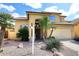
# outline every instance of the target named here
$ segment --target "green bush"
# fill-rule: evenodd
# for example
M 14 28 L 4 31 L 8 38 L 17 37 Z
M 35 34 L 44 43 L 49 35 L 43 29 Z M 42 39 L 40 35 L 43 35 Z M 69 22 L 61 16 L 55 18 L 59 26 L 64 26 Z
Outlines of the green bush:
M 17 37 L 22 39 L 20 40 L 22 41 L 29 41 L 28 36 L 29 36 L 29 32 L 27 27 L 22 27 L 24 28 L 21 28 L 18 30 Z
M 61 46 L 61 45 L 60 41 L 52 37 L 51 37 L 47 39 L 46 42 L 46 49 L 51 51 L 53 48 L 58 49 L 56 50 L 60 50 Z

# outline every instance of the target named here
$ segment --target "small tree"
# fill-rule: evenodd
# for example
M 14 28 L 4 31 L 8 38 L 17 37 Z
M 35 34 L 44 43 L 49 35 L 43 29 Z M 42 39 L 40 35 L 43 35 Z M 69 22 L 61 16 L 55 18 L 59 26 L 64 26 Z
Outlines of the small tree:
M 59 40 L 52 38 L 54 37 L 49 37 L 51 38 L 47 38 L 49 39 L 45 41 L 46 43 L 46 49 L 52 51 L 53 48 L 58 49 L 56 50 L 60 51 L 62 45 Z
M 29 32 L 27 27 L 22 27 L 24 28 L 21 28 L 18 30 L 17 37 L 22 39 L 20 40 L 22 41 L 29 41 L 28 36 L 29 36 Z

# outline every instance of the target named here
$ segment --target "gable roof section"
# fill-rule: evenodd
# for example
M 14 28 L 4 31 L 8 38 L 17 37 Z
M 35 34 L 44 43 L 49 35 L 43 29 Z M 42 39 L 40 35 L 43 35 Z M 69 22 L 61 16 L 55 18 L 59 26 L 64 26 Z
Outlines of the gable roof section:
M 67 17 L 63 15 L 60 15 L 63 13 L 53 12 L 38 12 L 30 11 L 26 11 L 27 15 L 27 17 L 17 17 L 13 19 L 16 20 L 29 20 L 29 15 L 30 13 L 37 14 L 57 14 L 61 16 L 59 17 Z

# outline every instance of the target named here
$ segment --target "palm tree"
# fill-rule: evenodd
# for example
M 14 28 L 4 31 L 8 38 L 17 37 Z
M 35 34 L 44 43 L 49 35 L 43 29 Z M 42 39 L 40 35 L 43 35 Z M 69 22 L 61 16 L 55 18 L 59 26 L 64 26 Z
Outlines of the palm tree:
M 52 37 L 53 29 L 56 27 L 53 26 L 54 22 L 51 22 L 48 16 L 45 15 L 44 14 L 40 20 L 40 24 L 41 32 L 41 37 L 42 35 L 44 40 L 45 39 L 47 38 L 47 30 L 51 28 L 52 29 L 48 37 Z
M 48 16 L 42 16 L 42 18 L 40 20 L 40 26 L 42 33 L 43 39 L 46 39 L 47 37 L 47 30 L 51 28 L 52 24 L 50 21 L 50 20 Z M 49 36 L 51 36 L 53 31 L 53 27 L 52 26 L 52 30 Z
M 2 12 L 0 12 L 0 23 L 1 31 L 0 32 L 2 32 L 2 39 L 0 39 L 0 48 L 1 50 L 1 45 L 4 38 L 4 33 L 5 35 L 6 28 L 10 28 L 13 27 L 13 23 L 12 25 L 13 22 L 13 18 L 10 14 Z

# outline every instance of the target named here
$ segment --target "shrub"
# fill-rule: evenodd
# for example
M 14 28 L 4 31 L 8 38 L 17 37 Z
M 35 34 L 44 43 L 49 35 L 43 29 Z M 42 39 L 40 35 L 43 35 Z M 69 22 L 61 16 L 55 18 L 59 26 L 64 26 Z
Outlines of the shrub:
M 53 47 L 54 48 L 58 50 L 60 50 L 61 46 L 61 44 L 59 40 L 55 39 L 52 37 L 51 37 L 47 39 L 46 42 L 46 49 L 52 51 Z
M 29 36 L 29 32 L 27 27 L 22 27 L 24 28 L 21 28 L 18 30 L 17 37 L 22 39 L 20 40 L 22 41 L 29 41 L 28 36 Z

